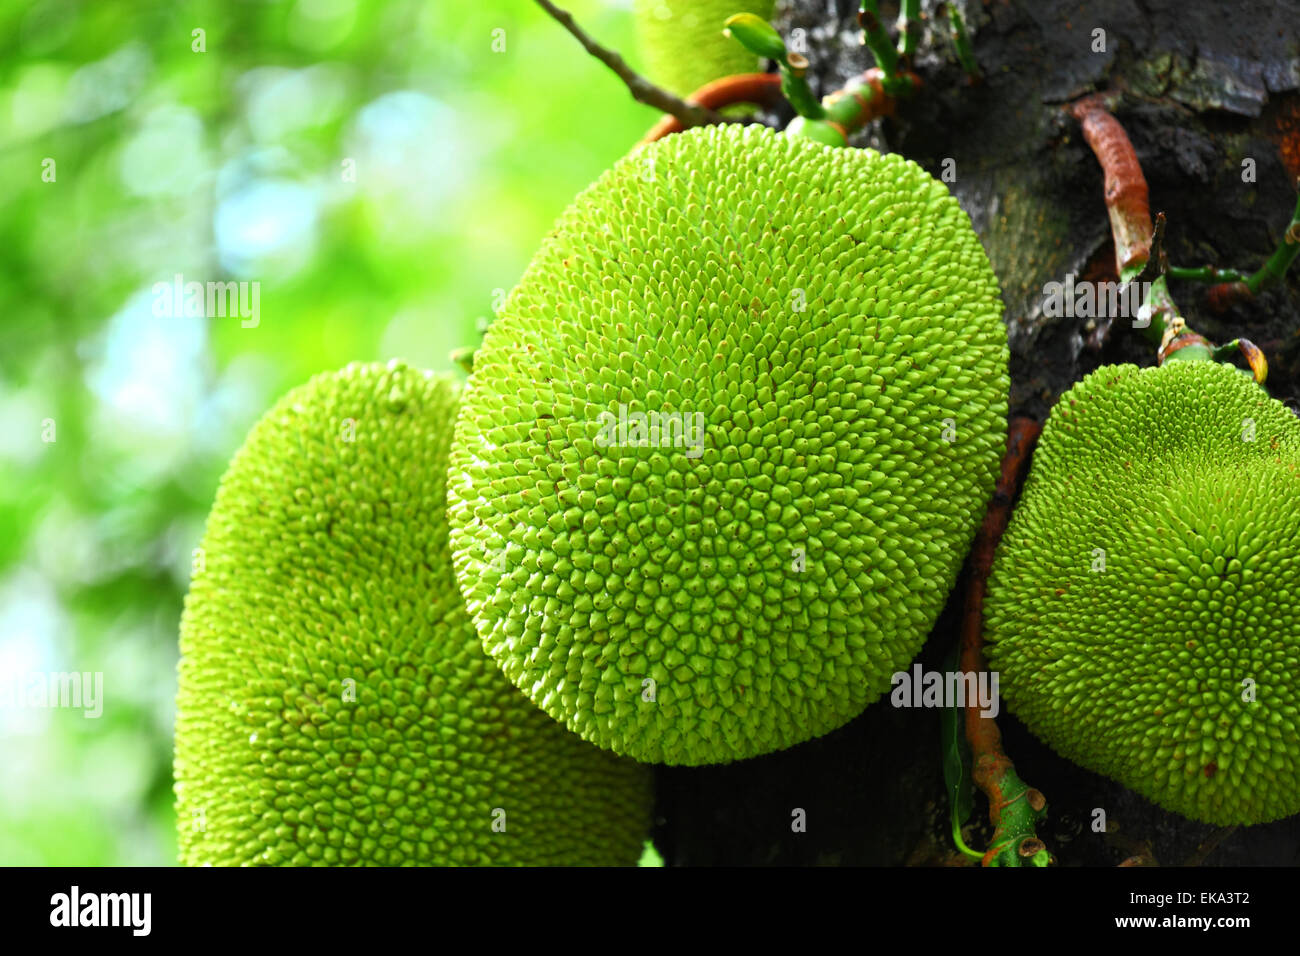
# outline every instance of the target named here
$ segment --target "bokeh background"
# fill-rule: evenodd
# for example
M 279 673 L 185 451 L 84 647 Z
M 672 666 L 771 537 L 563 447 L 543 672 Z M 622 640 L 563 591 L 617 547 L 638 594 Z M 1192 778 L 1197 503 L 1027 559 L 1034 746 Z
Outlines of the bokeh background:
M 206 514 L 225 465 L 253 422 L 283 392 L 314 374 L 355 361 L 399 357 L 430 369 L 453 369 L 450 350 L 475 343 L 501 293 L 513 285 L 556 216 L 576 193 L 631 147 L 656 117 L 533 3 L 456 0 L 103 0 L 0 3 L 0 678 L 34 672 L 103 672 L 105 709 L 98 720 L 77 710 L 0 707 L 0 865 L 168 865 L 176 862 L 171 759 L 179 614 Z M 179 274 L 187 281 L 260 282 L 260 320 L 250 329 L 238 317 L 156 316 L 152 287 Z M 564 4 L 590 32 L 637 64 L 628 0 L 571 0 Z

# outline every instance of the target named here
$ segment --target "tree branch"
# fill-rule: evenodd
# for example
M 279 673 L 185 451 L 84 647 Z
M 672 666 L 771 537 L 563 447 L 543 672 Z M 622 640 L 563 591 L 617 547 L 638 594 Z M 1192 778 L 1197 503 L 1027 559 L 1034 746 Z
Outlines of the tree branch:
M 578 25 L 571 14 L 547 0 L 537 0 L 538 4 L 580 42 L 588 52 L 607 66 L 624 82 L 634 99 L 676 117 L 682 128 L 726 122 L 725 118 L 712 110 L 683 100 L 653 84 L 635 72 L 618 53 L 599 44 Z

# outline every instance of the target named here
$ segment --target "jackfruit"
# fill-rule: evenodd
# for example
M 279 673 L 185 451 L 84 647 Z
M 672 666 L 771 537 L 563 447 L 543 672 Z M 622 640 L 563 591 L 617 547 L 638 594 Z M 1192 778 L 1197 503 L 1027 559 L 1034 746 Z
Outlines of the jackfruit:
M 891 674 L 910 662 L 941 609 L 990 495 L 1005 439 L 1007 351 L 998 286 L 969 219 L 943 185 L 901 156 L 827 147 L 760 128 L 731 125 L 676 134 L 625 157 L 574 201 L 508 298 L 475 357 L 453 443 L 448 495 L 456 573 L 484 645 L 514 683 L 550 714 L 588 740 L 641 761 L 674 764 L 726 762 L 783 748 L 838 728 L 888 689 Z
M 1300 812 L 1300 531 L 1300 425 L 1292 413 L 1235 368 L 1205 361 L 1172 361 L 1158 368 L 1104 367 L 1066 392 L 1049 416 L 1024 491 L 994 563 L 985 607 L 989 665 L 997 670 L 1008 706 L 1032 731 L 1067 759 L 1119 782 L 1163 807 L 1198 821 L 1248 825 Z
M 182 615 L 175 762 L 180 858 L 184 864 L 635 864 L 649 825 L 650 783 L 646 769 L 582 742 L 538 710 L 507 681 L 484 653 L 458 595 L 446 547 L 445 466 L 458 393 L 452 381 L 397 364 L 349 366 L 292 390 L 255 425 L 220 483 Z
M 725 76 L 757 71 L 760 59 L 723 33 L 725 22 L 731 15 L 748 12 L 767 20 L 772 10 L 774 0 L 635 0 L 633 11 L 639 49 L 646 64 L 645 74 L 653 82 L 680 96 L 688 95 L 707 83 Z

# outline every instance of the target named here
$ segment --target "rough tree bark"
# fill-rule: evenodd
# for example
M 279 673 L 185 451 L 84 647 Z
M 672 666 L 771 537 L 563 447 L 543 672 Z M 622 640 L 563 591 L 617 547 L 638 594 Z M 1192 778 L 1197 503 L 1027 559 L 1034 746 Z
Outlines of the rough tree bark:
M 1069 273 L 1095 280 L 1116 279 L 1100 169 L 1064 104 L 1091 91 L 1114 90 L 1121 94 L 1114 111 L 1131 136 L 1149 184 L 1152 213 L 1166 212 L 1168 260 L 1182 266 L 1216 265 L 1251 272 L 1267 259 L 1291 216 L 1300 169 L 1300 0 L 1237 5 L 1181 0 L 965 0 L 964 10 L 985 82 L 970 87 L 952 54 L 944 18 L 929 1 L 916 67 L 927 87 L 894 118 L 864 130 L 858 142 L 907 155 L 938 176 L 947 158 L 955 162 L 954 193 L 971 216 L 1002 283 L 1011 349 L 1011 410 L 1043 420 L 1058 394 L 1099 365 L 1120 362 L 1154 364 L 1152 349 L 1123 319 L 1099 328 L 1092 320 L 1043 316 L 1044 285 Z M 657 839 L 669 864 L 960 864 L 948 838 L 937 710 L 895 710 L 884 700 L 834 734 L 768 757 L 720 767 L 660 769 Z M 1113 865 L 1144 850 L 1161 864 L 1300 864 L 1300 818 L 1226 833 L 1164 812 L 1109 780 L 1058 758 L 1004 711 L 999 720 L 1007 750 L 1024 778 L 1047 795 L 1050 815 L 1040 835 L 1062 865 Z M 1294 269 L 1283 285 L 1220 316 L 1209 309 L 1206 284 L 1172 283 L 1173 296 L 1192 326 L 1217 343 L 1244 335 L 1262 346 L 1270 362 L 1269 392 L 1300 409 L 1300 281 Z M 872 64 L 858 41 L 857 0 L 788 0 L 778 4 L 778 30 L 805 29 L 814 90 L 823 95 Z M 938 670 L 955 638 L 961 599 L 959 587 L 917 660 L 928 670 Z M 1108 833 L 1096 834 L 1089 827 L 1095 807 L 1107 812 Z M 807 832 L 791 832 L 794 809 L 806 811 Z M 881 18 L 892 24 L 898 4 L 884 0 Z M 1242 162 L 1254 159 L 1255 182 L 1243 182 Z M 1092 51 L 1097 28 L 1105 31 L 1105 52 Z M 983 799 L 977 797 L 975 818 L 985 820 Z

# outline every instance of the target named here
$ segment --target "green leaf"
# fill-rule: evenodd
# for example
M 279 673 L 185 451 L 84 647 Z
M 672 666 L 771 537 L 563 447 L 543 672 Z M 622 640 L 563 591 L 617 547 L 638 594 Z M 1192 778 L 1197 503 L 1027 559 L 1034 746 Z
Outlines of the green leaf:
M 945 787 L 949 799 L 951 825 L 954 843 L 962 853 L 981 859 L 982 855 L 966 846 L 961 836 L 961 829 L 973 812 L 973 796 L 970 749 L 964 733 L 964 709 L 953 706 L 944 708 L 941 717 L 941 741 Z M 945 670 L 954 671 L 959 665 L 958 644 L 954 646 L 945 659 Z
M 779 33 L 765 20 L 751 13 L 741 13 L 732 16 L 725 21 L 725 33 L 738 41 L 752 53 L 775 60 L 781 64 L 785 64 L 787 55 L 786 47 Z

